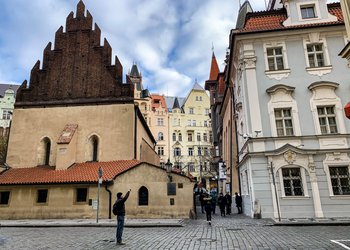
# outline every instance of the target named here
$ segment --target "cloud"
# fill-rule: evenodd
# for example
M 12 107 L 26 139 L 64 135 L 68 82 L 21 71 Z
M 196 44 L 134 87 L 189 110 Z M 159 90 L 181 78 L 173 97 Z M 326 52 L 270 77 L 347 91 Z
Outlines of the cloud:
M 106 37 L 113 49 L 113 54 L 118 56 L 124 68 L 124 75 L 131 67 L 133 62 L 136 62 L 144 77 L 143 82 L 154 92 L 185 96 L 196 80 L 203 86 L 209 75 L 212 49 L 213 44 L 220 69 L 223 70 L 226 50 L 229 44 L 229 37 L 230 29 L 234 28 L 239 8 L 239 1 L 231 0 L 175 0 L 98 0 L 84 0 L 85 5 L 102 31 L 102 38 Z M 71 11 L 75 11 L 78 1 L 66 0 L 12 0 L 10 1 L 2 1 L 0 11 L 0 81 L 4 83 L 20 83 L 29 78 L 31 69 L 37 60 L 42 60 L 43 50 L 48 42 L 54 42 L 54 34 L 61 25 L 65 26 L 66 17 Z M 250 0 L 253 10 L 263 10 L 265 5 L 262 0 Z

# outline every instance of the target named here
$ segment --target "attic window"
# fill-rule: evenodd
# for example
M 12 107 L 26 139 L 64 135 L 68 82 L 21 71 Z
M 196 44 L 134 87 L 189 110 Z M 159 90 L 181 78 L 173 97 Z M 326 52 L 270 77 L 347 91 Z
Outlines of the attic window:
M 305 5 L 300 7 L 302 19 L 305 19 L 316 18 L 315 7 L 315 5 Z

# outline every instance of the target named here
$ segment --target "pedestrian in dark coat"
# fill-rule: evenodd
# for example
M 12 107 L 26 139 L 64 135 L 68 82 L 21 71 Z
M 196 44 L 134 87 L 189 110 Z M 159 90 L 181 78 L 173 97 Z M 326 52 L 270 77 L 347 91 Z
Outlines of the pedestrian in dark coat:
M 227 192 L 225 196 L 227 204 L 226 202 L 226 214 L 229 215 L 231 214 L 231 212 L 232 198 L 229 192 Z
M 117 219 L 116 242 L 117 245 L 125 245 L 125 244 L 122 240 L 123 231 L 124 227 L 125 215 L 125 203 L 128 198 L 131 191 L 131 188 L 126 194 L 123 198 L 123 194 L 121 192 L 117 193 L 117 199 L 114 205 L 113 206 L 113 213 L 117 215 Z
M 225 216 L 226 198 L 225 200 L 225 197 L 223 196 L 223 192 L 222 194 L 221 192 L 218 198 L 218 203 L 220 208 L 221 216 Z
M 235 200 L 236 206 L 238 210 L 238 214 L 242 214 L 242 198 L 236 191 L 235 196 Z
M 208 224 L 211 225 L 211 220 L 212 204 L 212 198 L 209 194 L 205 194 L 203 198 L 206 214 Z
M 213 214 L 215 214 L 217 202 L 217 194 L 215 190 L 213 190 L 212 192 L 211 190 L 211 195 L 210 195 L 212 199 L 212 210 Z
M 202 190 L 201 190 L 200 194 L 199 199 L 201 206 L 201 210 L 203 214 L 204 212 L 204 204 L 205 206 L 204 199 L 204 194 Z

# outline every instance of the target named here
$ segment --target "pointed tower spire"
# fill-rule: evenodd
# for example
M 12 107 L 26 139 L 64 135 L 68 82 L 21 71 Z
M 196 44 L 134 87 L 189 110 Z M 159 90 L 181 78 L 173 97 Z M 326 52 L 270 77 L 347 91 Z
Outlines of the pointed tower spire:
M 218 65 L 215 55 L 214 50 L 212 53 L 212 58 L 210 71 L 209 80 L 213 80 L 213 81 L 217 80 L 218 75 L 220 71 Z
M 177 97 L 175 97 L 174 103 L 172 109 L 179 108 L 180 110 L 180 107 L 179 102 Z

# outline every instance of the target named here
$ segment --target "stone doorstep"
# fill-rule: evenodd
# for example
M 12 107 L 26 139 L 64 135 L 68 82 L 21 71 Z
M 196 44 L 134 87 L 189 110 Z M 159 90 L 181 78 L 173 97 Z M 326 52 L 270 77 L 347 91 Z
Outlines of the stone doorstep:
M 350 218 L 292 218 L 288 219 L 285 218 L 280 220 L 282 221 L 278 221 L 278 219 L 273 219 L 273 224 L 276 225 L 286 225 L 284 226 L 293 225 L 340 225 L 338 224 L 345 225 L 350 225 Z

